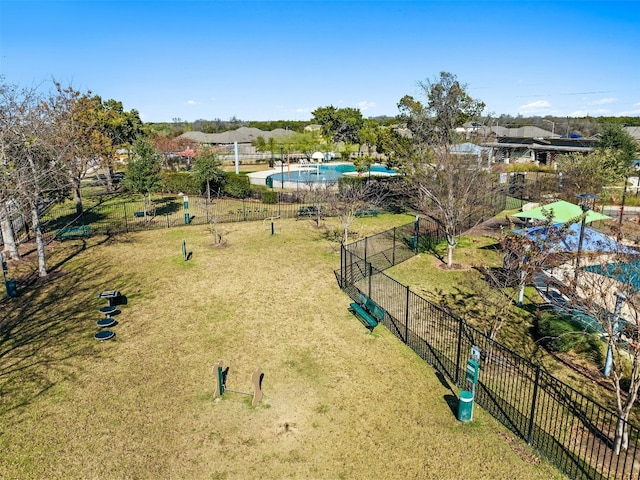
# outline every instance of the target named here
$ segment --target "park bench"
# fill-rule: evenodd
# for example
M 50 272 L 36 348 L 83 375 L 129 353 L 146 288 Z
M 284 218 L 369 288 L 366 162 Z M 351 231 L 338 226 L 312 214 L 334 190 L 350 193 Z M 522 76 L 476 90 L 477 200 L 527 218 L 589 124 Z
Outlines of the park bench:
M 354 314 L 359 318 L 371 329 L 375 328 L 385 317 L 385 311 L 370 298 L 366 295 L 360 292 L 359 297 L 359 302 L 354 302 L 350 304 L 350 306 Z
M 145 216 L 145 212 L 143 211 L 135 211 L 133 214 L 134 217 L 139 218 L 144 218 Z
M 67 227 L 60 229 L 56 230 L 55 238 L 59 240 L 63 240 L 72 238 L 89 237 L 90 235 L 90 230 L 89 226 L 77 226 L 73 227 Z
M 373 207 L 368 207 L 366 208 L 360 209 L 356 211 L 355 216 L 358 217 L 376 216 L 379 214 L 378 210 Z
M 298 213 L 297 211 L 296 219 L 305 218 L 315 218 L 319 215 L 322 215 L 322 208 L 314 206 L 305 206 L 299 208 Z

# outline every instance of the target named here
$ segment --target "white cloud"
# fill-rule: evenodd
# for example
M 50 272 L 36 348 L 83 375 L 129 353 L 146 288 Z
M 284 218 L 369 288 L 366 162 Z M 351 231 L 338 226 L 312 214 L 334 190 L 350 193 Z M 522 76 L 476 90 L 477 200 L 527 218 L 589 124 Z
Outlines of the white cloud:
M 188 100 L 186 103 L 186 104 L 191 105 L 197 105 L 197 102 L 194 100 Z
M 530 102 L 530 103 L 520 106 L 519 109 L 520 110 L 528 112 L 543 110 L 547 109 L 551 107 L 551 105 L 548 101 L 544 100 L 540 100 L 538 101 Z
M 633 116 L 640 115 L 640 108 L 638 109 L 618 112 L 616 115 L 619 116 Z M 640 103 L 639 103 L 632 105 L 635 107 L 640 107 Z
M 377 107 L 375 102 L 363 101 L 361 101 L 357 103 L 357 106 L 360 110 L 365 111 L 369 109 Z
M 311 110 L 308 108 L 296 108 L 295 111 L 297 113 L 307 113 Z
M 604 98 L 590 102 L 589 105 L 604 105 L 613 103 L 617 102 L 617 99 L 612 97 L 608 97 L 610 98 Z

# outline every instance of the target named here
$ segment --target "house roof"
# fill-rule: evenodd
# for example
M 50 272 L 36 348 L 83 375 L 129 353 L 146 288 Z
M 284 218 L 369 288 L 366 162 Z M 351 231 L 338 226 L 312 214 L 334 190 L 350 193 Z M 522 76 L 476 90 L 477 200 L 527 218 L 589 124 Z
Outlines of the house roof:
M 250 143 L 259 137 L 261 137 L 267 140 L 271 138 L 281 138 L 295 133 L 291 130 L 277 129 L 270 131 L 265 131 L 252 127 L 241 127 L 237 129 L 220 133 L 209 134 L 195 131 L 190 132 L 186 132 L 178 137 L 203 144 L 231 144 L 235 142 L 242 143 Z
M 631 136 L 637 141 L 640 141 L 640 127 L 638 126 L 626 126 L 628 127 L 624 127 L 624 128 L 627 132 Z

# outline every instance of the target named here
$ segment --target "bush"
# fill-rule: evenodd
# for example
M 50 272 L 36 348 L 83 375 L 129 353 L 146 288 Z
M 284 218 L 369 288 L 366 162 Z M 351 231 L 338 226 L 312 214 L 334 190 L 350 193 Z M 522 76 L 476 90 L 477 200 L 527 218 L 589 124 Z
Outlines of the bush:
M 577 353 L 584 353 L 591 352 L 595 347 L 597 350 L 599 344 L 595 336 L 586 332 L 581 328 L 571 323 L 569 319 L 549 313 L 544 313 L 536 318 L 536 335 L 540 344 L 552 352 L 568 352 L 573 350 Z
M 224 193 L 229 196 L 236 198 L 245 198 L 249 196 L 251 192 L 251 187 L 250 180 L 247 176 L 233 173 L 226 173 L 223 188 Z
M 195 178 L 192 174 L 183 172 L 163 172 L 163 181 L 165 192 L 174 194 L 181 193 L 194 195 L 198 195 L 202 193 L 202 183 Z
M 262 202 L 265 204 L 277 204 L 278 202 L 278 196 L 277 192 L 268 190 L 262 192 Z

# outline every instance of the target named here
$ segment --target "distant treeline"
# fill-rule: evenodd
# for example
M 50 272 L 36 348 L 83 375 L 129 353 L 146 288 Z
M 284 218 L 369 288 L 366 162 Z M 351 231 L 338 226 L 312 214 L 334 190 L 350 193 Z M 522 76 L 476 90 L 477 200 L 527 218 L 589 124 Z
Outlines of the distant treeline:
M 501 115 L 496 117 L 487 117 L 480 119 L 479 123 L 488 126 L 500 126 L 514 128 L 531 125 L 538 126 L 546 130 L 552 130 L 559 135 L 568 136 L 576 134 L 582 136 L 592 136 L 601 131 L 603 125 L 611 123 L 627 126 L 640 126 L 640 116 L 632 116 L 614 117 L 610 116 L 590 117 L 521 116 Z M 184 121 L 178 118 L 173 120 L 173 122 L 145 123 L 145 127 L 149 131 L 163 136 L 174 137 L 188 131 L 198 131 L 206 133 L 219 133 L 239 128 L 243 126 L 258 128 L 265 131 L 280 129 L 302 132 L 305 126 L 310 124 L 313 120 L 300 121 L 296 120 L 244 121 L 233 117 L 228 120 L 222 120 L 218 118 L 211 120 L 200 119 L 193 122 Z M 393 125 L 399 121 L 396 117 L 384 116 L 368 117 L 383 126 Z

